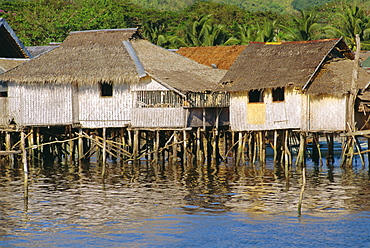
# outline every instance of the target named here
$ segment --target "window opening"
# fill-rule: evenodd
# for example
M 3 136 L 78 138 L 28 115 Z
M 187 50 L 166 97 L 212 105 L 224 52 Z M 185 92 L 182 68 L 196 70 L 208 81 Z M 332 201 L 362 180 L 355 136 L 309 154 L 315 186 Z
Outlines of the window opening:
M 250 103 L 259 102 L 263 102 L 263 91 L 257 90 L 253 90 L 249 91 L 249 101 Z
M 0 97 L 8 97 L 8 86 L 6 82 L 1 82 L 0 80 Z
M 272 92 L 273 101 L 284 101 L 284 88 L 275 88 L 277 89 L 273 89 Z
M 113 96 L 113 84 L 111 83 L 101 82 L 99 83 L 101 94 L 101 96 Z

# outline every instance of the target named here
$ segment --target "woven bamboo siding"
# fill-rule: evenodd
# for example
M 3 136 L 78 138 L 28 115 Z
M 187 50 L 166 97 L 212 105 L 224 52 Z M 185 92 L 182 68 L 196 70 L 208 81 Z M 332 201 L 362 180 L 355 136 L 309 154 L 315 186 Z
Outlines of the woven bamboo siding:
M 8 123 L 10 118 L 8 108 L 8 98 L 6 97 L 1 97 L 0 100 L 0 126 L 6 126 Z
M 121 127 L 129 124 L 130 120 L 132 104 L 132 96 L 129 90 L 129 84 L 113 84 L 113 96 L 101 96 L 99 85 L 95 84 L 90 86 L 79 86 L 78 90 L 79 94 L 78 98 L 79 104 L 79 120 L 83 127 L 90 128 L 113 127 Z
M 9 112 L 12 117 L 14 117 L 14 121 L 21 126 L 29 126 L 33 125 L 37 126 L 64 125 L 72 124 L 72 109 L 71 105 L 72 99 L 72 90 L 70 85 L 62 84 L 23 84 L 15 86 L 9 87 L 8 95 L 10 107 Z
M 182 108 L 133 108 L 132 111 L 132 126 L 135 127 L 160 128 L 177 127 L 184 127 L 185 123 L 185 119 L 186 111 Z
M 273 102 L 272 99 L 271 90 L 266 90 L 263 103 L 248 103 L 248 92 L 238 93 L 232 93 L 230 99 L 230 126 L 233 131 L 265 130 L 301 128 L 301 113 L 302 99 L 304 99 L 301 94 L 297 91 L 290 89 L 285 92 L 285 100 L 280 102 Z
M 326 95 L 322 96 L 314 96 L 310 95 L 309 108 L 310 117 L 309 120 L 309 131 L 344 131 L 346 128 L 346 97 L 338 98 L 334 97 L 330 97 Z

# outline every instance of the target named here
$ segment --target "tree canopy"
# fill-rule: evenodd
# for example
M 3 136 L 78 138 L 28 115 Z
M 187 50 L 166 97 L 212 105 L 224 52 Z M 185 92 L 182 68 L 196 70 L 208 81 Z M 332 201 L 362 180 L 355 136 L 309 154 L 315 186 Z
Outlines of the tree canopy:
M 353 1 L 329 2 L 319 7 L 314 6 L 308 10 L 304 10 L 281 13 L 270 11 L 249 11 L 237 6 L 236 4 L 230 5 L 209 1 L 198 1 L 191 5 L 184 7 L 183 11 L 165 11 L 154 8 L 146 8 L 133 2 L 117 0 L 96 0 L 92 1 L 78 0 L 0 0 L 0 17 L 4 17 L 12 27 L 25 45 L 46 45 L 51 42 L 62 42 L 71 31 L 102 29 L 129 28 L 137 27 L 149 41 L 166 48 L 178 48 L 182 46 L 202 46 L 246 44 L 252 41 L 287 41 L 308 40 L 344 37 L 349 45 L 354 48 L 354 34 L 360 34 L 363 48 L 370 49 L 370 23 L 369 12 L 370 8 L 368 1 L 351 2 Z M 157 0 L 158 4 L 166 2 Z

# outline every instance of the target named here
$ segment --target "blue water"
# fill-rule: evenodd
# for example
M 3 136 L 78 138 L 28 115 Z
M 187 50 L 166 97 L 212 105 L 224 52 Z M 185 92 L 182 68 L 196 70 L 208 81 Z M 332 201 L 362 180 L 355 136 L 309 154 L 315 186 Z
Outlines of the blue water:
M 341 168 L 336 163 L 333 168 L 324 166 L 315 166 L 309 163 L 307 169 L 307 178 L 302 207 L 302 213 L 299 217 L 297 208 L 301 186 L 301 178 L 300 169 L 293 167 L 288 181 L 271 163 L 265 166 L 238 166 L 224 165 L 215 170 L 206 166 L 183 169 L 179 165 L 175 168 L 168 167 L 157 173 L 151 166 L 145 165 L 140 166 L 111 164 L 106 179 L 102 179 L 100 175 L 101 168 L 95 163 L 81 166 L 61 164 L 46 166 L 33 166 L 30 172 L 29 187 L 29 197 L 24 201 L 22 173 L 20 169 L 3 166 L 0 183 L 0 247 L 7 247 L 370 247 L 370 180 L 368 167 L 356 164 L 353 168 Z

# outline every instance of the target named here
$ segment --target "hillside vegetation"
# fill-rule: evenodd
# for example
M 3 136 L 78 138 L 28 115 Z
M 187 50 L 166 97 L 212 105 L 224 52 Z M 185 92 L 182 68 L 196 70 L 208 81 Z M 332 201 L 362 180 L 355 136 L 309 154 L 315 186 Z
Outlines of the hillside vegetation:
M 302 10 L 316 6 L 320 6 L 335 0 L 258 0 L 260 1 L 252 0 L 213 0 L 212 2 L 235 6 L 249 11 L 264 11 L 287 12 L 291 12 L 295 9 L 296 10 Z M 146 8 L 153 8 L 161 10 L 172 11 L 181 11 L 190 6 L 198 2 L 202 2 L 203 1 L 191 0 L 179 0 L 175 1 L 165 0 L 132 0 L 132 2 Z
M 51 42 L 62 42 L 71 31 L 105 29 L 128 28 L 138 27 L 146 38 L 153 43 L 166 48 L 177 48 L 185 46 L 204 46 L 246 44 L 252 41 L 268 42 L 281 41 L 297 41 L 344 37 L 349 46 L 354 48 L 356 34 L 360 35 L 363 49 L 370 49 L 370 32 L 369 1 L 336 1 L 304 10 L 291 12 L 265 11 L 251 11 L 234 4 L 227 4 L 199 1 L 186 7 L 192 0 L 183 0 L 183 10 L 179 11 L 165 11 L 154 8 L 147 8 L 133 2 L 118 0 L 96 0 L 92 1 L 78 0 L 0 0 L 0 16 L 5 18 L 25 45 L 46 45 Z M 299 0 L 301 4 L 313 1 L 320 3 L 325 0 Z M 229 0 L 230 3 L 235 3 L 240 0 Z M 165 0 L 156 0 L 164 5 Z M 158 6 L 155 1 L 151 1 L 152 5 Z M 271 6 L 274 0 L 268 0 Z M 286 3 L 281 0 L 280 4 Z

